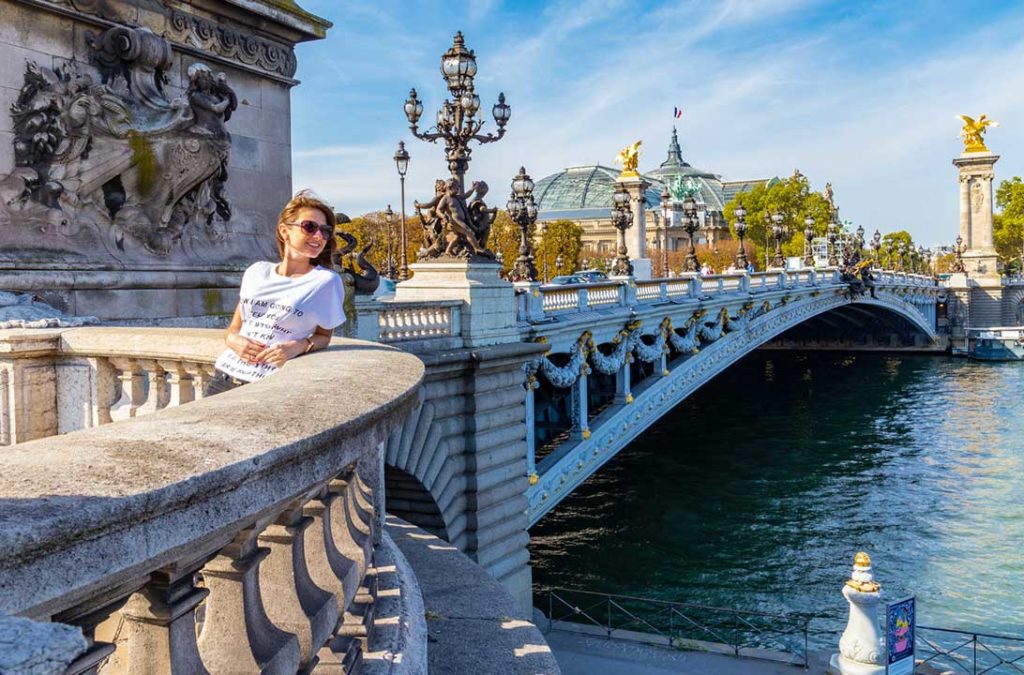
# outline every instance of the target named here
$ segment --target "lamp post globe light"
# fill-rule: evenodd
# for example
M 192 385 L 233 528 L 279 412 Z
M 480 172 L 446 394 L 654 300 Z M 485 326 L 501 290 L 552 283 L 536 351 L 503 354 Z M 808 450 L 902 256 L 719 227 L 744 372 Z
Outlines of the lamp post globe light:
M 865 232 L 863 226 L 858 226 L 856 233 L 856 243 L 858 256 L 863 255 L 865 240 L 864 236 Z
M 662 236 L 659 246 L 661 250 L 662 266 L 662 278 L 666 278 L 669 276 L 668 251 L 668 229 L 670 222 L 670 217 L 671 213 L 670 204 L 671 197 L 667 185 L 664 185 L 661 195 L 662 224 L 663 222 Z
M 740 203 L 734 210 L 733 214 L 735 219 L 734 226 L 734 230 L 739 241 L 739 245 L 738 252 L 736 256 L 736 267 L 741 270 L 746 271 L 749 265 L 748 259 L 745 254 L 744 239 L 747 229 L 747 225 L 745 221 L 747 212 Z
M 892 240 L 884 242 L 884 246 L 886 255 L 886 264 L 890 270 L 894 270 L 895 266 L 893 258 L 894 252 L 894 244 Z
M 871 241 L 871 247 L 873 251 L 875 263 L 880 270 L 882 266 L 880 259 L 881 237 L 880 231 L 876 229 Z
M 560 254 L 556 257 L 555 266 L 556 276 L 562 274 L 562 269 L 564 262 L 564 257 Z
M 393 158 L 400 178 L 401 194 L 401 225 L 399 243 L 401 250 L 398 278 L 405 281 L 409 278 L 405 203 L 404 182 L 409 163 L 410 156 L 405 147 L 404 142 L 400 141 L 397 149 Z M 389 258 L 391 242 L 389 234 Z M 394 278 L 393 272 L 390 278 Z
M 923 274 L 927 272 L 927 258 L 926 251 L 922 245 L 917 246 L 918 272 Z
M 625 231 L 633 224 L 633 217 L 629 194 L 623 186 L 617 184 L 613 193 L 613 204 L 611 213 L 613 226 L 617 229 L 617 254 L 612 267 L 613 274 L 617 276 L 627 276 L 632 274 L 633 267 L 629 259 L 625 241 Z
M 512 194 L 507 203 L 507 208 L 510 218 L 520 229 L 520 238 L 519 253 L 510 275 L 510 279 L 514 282 L 525 282 L 536 281 L 537 274 L 531 242 L 529 236 L 529 228 L 536 220 L 538 212 L 533 196 L 534 183 L 523 166 L 511 183 Z
M 384 213 L 386 228 L 386 256 L 383 267 L 383 275 L 389 279 L 394 280 L 396 272 L 395 267 L 395 261 L 393 251 L 393 223 L 395 214 L 389 203 Z
M 812 216 L 807 216 L 804 221 L 805 225 L 804 234 L 804 263 L 805 267 L 812 268 L 816 265 L 813 254 L 813 240 L 815 232 L 815 220 Z
M 694 242 L 694 235 L 698 227 L 697 206 L 696 202 L 691 195 L 686 197 L 683 204 L 684 222 L 684 228 L 687 233 L 689 242 L 688 251 L 684 261 L 683 272 L 698 272 L 700 269 L 696 254 Z
M 471 158 L 470 140 L 482 144 L 495 142 L 504 136 L 512 109 L 506 104 L 504 93 L 499 94 L 498 102 L 491 108 L 498 133 L 479 134 L 484 122 L 476 118 L 482 103 L 474 88 L 474 77 L 477 72 L 475 52 L 466 48 L 462 31 L 456 33 L 452 47 L 441 57 L 441 71 L 452 99 L 444 101 L 436 116 L 436 126 L 433 131 L 419 132 L 417 123 L 424 110 L 415 89 L 411 90 L 409 98 L 405 102 L 404 108 L 412 133 L 416 138 L 433 143 L 444 139 L 446 156 L 451 174 L 458 182 L 460 189 L 464 189 L 464 176 Z
M 775 244 L 775 248 L 774 257 L 772 263 L 775 268 L 785 268 L 785 260 L 782 253 L 781 246 L 784 230 L 784 217 L 780 212 L 776 212 L 771 215 L 772 225 L 772 232 Z

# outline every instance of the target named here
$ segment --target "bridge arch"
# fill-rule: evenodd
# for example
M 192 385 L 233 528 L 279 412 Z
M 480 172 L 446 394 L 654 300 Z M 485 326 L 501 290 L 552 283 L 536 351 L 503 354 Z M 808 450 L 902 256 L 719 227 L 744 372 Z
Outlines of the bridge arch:
M 530 525 L 534 524 L 575 488 L 650 426 L 705 383 L 755 349 L 794 327 L 819 317 L 827 318 L 830 313 L 840 313 L 854 320 L 858 311 L 884 319 L 891 317 L 917 329 L 929 343 L 938 339 L 934 327 L 934 297 L 929 293 L 897 293 L 880 290 L 874 298 L 867 295 L 851 298 L 844 286 L 821 291 L 813 291 L 793 297 L 788 294 L 766 301 L 758 307 L 746 298 L 738 312 L 736 303 L 667 312 L 658 327 L 691 325 L 690 332 L 666 331 L 666 336 L 686 340 L 693 330 L 702 338 L 697 352 L 662 360 L 663 374 L 648 379 L 631 391 L 628 399 L 609 407 L 594 418 L 581 434 L 559 446 L 537 464 L 535 477 L 528 492 L 529 503 L 528 516 Z M 635 330 L 658 336 L 649 318 L 645 327 Z M 684 315 L 690 312 L 698 319 L 695 324 Z

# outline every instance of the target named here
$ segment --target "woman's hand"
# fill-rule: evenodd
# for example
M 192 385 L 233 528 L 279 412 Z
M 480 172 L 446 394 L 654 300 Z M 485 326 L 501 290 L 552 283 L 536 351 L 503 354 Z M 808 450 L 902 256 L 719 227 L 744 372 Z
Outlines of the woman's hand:
M 276 344 L 272 346 L 263 348 L 256 356 L 257 362 L 268 363 L 276 367 L 280 367 L 288 360 L 302 354 L 305 350 L 308 343 L 306 340 L 294 340 Z
M 233 351 L 242 359 L 248 363 L 259 363 L 258 355 L 266 350 L 266 345 L 241 336 L 237 333 L 229 333 L 226 339 L 227 346 Z

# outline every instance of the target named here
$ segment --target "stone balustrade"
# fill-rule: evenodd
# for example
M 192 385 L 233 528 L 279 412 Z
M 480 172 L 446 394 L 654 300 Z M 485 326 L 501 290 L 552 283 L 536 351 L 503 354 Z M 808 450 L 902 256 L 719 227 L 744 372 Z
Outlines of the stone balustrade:
M 371 299 L 357 303 L 358 320 L 357 335 L 361 339 L 399 346 L 408 351 L 418 352 L 461 347 L 463 301 L 457 300 L 442 300 L 427 302 L 401 302 Z
M 382 345 L 336 338 L 331 348 L 292 360 L 275 376 L 201 401 L 200 385 L 222 343 L 220 331 L 86 328 L 0 334 L 6 377 L 13 367 L 45 373 L 34 380 L 15 373 L 22 385 L 50 382 L 48 407 L 39 390 L 31 394 L 40 409 L 76 409 L 89 424 L 74 433 L 18 443 L 0 452 L 0 625 L 25 619 L 78 626 L 85 640 L 75 632 L 36 631 L 65 645 L 42 645 L 35 653 L 64 654 L 67 673 L 239 673 L 352 672 L 363 657 L 372 635 L 376 576 L 368 575 L 376 547 L 391 542 L 382 536 L 384 444 L 414 407 L 424 368 L 416 357 Z M 148 416 L 104 424 L 104 408 L 115 418 L 118 406 L 105 407 L 119 387 L 129 415 Z M 64 402 L 58 400 L 57 381 L 78 384 Z M 48 415 L 48 429 L 58 425 L 60 414 Z

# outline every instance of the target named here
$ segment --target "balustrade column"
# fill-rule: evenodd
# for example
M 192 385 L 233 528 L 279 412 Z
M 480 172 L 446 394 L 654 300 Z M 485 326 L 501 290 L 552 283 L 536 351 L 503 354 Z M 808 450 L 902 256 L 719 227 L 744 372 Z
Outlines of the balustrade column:
M 205 673 L 198 649 L 196 633 L 196 608 L 209 593 L 207 589 L 195 587 L 193 569 L 166 568 L 153 574 L 145 587 L 131 596 L 120 612 L 124 620 L 123 637 L 119 642 L 115 658 L 121 666 L 120 671 L 127 673 L 167 674 L 176 673 Z
M 298 640 L 294 635 L 284 632 L 272 624 L 265 611 L 259 581 L 259 567 L 270 550 L 257 546 L 257 536 L 264 523 L 258 523 L 255 527 L 244 530 L 210 562 L 203 569 L 203 577 L 210 592 L 206 605 L 204 626 L 198 642 L 199 650 L 204 664 L 211 673 L 294 673 L 299 669 L 300 653 Z
M 111 408 L 111 419 L 118 420 L 135 417 L 138 409 L 144 404 L 146 396 L 146 376 L 141 366 L 135 359 L 119 358 L 111 358 L 110 362 L 117 372 L 117 376 L 121 383 L 121 397 Z
M 527 475 L 532 486 L 538 482 L 536 470 L 536 446 L 535 391 L 539 384 L 535 373 L 530 371 L 525 384 L 526 389 L 525 406 L 527 461 Z
M 259 575 L 260 588 L 268 618 L 278 627 L 297 636 L 302 667 L 309 670 L 316 664 L 317 652 L 335 630 L 339 617 L 334 595 L 313 583 L 306 562 L 306 532 L 315 523 L 312 518 L 303 515 L 302 509 L 308 499 L 304 498 L 294 502 L 270 525 L 259 536 L 258 541 L 270 551 L 262 566 Z
M 195 400 L 194 382 L 192 376 L 188 371 L 183 363 L 176 361 L 158 361 L 158 365 L 167 375 L 167 398 L 166 407 L 175 407 Z
M 117 384 L 118 376 L 113 366 L 107 358 L 97 357 L 91 357 L 87 359 L 92 371 L 91 394 L 92 402 L 92 427 L 112 422 L 111 413 L 111 408 L 117 401 Z
M 627 353 L 622 365 L 616 373 L 616 392 L 614 400 L 615 404 L 630 404 L 634 401 L 631 391 L 631 364 L 633 361 L 633 354 Z
M 571 395 L 572 437 L 576 439 L 588 439 L 591 434 L 588 424 L 588 381 L 589 367 L 584 360 L 579 376 L 573 385 Z

